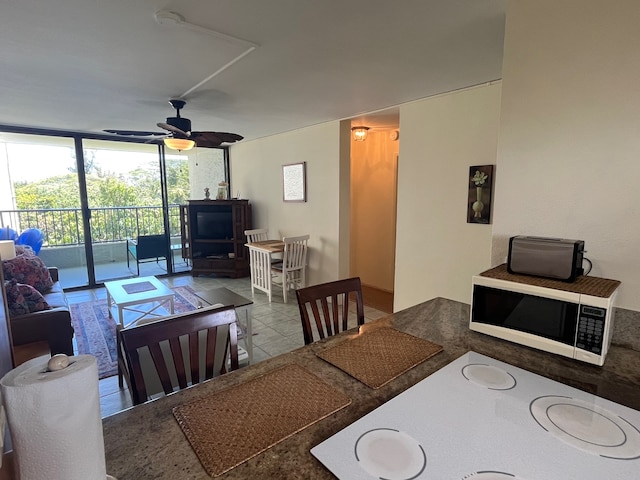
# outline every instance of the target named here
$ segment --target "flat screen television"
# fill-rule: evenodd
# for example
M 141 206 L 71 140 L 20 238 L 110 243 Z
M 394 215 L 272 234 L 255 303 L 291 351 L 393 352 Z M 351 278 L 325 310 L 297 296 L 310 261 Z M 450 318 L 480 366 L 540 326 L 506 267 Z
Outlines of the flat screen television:
M 195 211 L 195 219 L 193 231 L 193 239 L 199 239 L 229 240 L 233 239 L 233 225 L 231 208 L 227 209 L 199 211 Z

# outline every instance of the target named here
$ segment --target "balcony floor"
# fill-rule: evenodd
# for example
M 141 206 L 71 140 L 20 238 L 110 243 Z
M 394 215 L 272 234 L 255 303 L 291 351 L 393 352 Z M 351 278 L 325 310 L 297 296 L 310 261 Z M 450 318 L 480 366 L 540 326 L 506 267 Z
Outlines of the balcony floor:
M 135 262 L 131 262 L 128 267 L 126 261 L 97 264 L 95 266 L 96 282 L 100 284 L 106 281 L 118 279 L 132 278 L 138 276 L 167 276 L 166 262 L 161 258 L 159 262 L 151 261 L 147 261 L 139 264 L 140 274 L 137 274 Z M 68 289 L 88 286 L 88 276 L 86 266 L 70 267 L 59 268 L 59 279 L 64 289 Z M 177 254 L 173 260 L 174 273 L 186 273 L 190 271 L 190 265 Z

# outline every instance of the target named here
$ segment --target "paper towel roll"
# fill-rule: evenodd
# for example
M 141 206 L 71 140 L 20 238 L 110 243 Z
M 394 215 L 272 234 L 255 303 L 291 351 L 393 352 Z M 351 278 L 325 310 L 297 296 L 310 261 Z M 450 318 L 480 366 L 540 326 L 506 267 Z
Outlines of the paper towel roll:
M 25 363 L 6 374 L 0 381 L 2 396 L 14 449 L 14 460 L 20 480 L 103 480 L 107 477 L 106 472 L 103 433 L 100 409 L 97 364 L 95 358 L 89 355 L 70 356 L 71 365 L 57 372 L 46 372 L 48 356 L 36 358 Z

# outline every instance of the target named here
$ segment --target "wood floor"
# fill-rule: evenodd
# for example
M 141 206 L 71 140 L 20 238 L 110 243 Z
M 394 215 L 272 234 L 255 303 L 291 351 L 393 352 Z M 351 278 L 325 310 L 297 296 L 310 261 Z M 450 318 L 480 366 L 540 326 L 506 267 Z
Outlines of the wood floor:
M 374 287 L 369 286 L 362 284 L 363 298 L 363 302 L 365 306 L 387 313 L 393 313 L 394 293 Z

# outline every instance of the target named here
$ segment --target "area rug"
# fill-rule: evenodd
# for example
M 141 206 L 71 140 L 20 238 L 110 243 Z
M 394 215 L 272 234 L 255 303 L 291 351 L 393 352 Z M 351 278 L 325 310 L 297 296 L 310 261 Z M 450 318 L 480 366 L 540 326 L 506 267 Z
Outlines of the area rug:
M 116 323 L 115 318 L 109 318 L 106 299 L 80 303 L 70 305 L 72 324 L 77 345 L 78 354 L 90 354 L 97 358 L 99 378 L 101 379 L 117 374 Z M 194 310 L 202 304 L 202 300 L 194 294 L 194 290 L 188 286 L 180 286 L 172 289 L 175 295 L 174 302 L 174 313 L 183 313 Z

